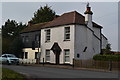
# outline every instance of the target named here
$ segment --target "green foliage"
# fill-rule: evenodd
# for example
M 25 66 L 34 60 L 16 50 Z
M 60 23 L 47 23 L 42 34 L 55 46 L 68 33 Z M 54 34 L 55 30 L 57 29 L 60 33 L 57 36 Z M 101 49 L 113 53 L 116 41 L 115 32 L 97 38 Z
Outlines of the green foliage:
M 102 53 L 107 55 L 111 54 L 111 44 L 107 44 L 105 49 L 102 49 Z
M 112 61 L 120 61 L 120 55 L 96 55 L 92 57 L 94 58 L 92 59 L 96 60 L 107 61 L 111 60 Z
M 19 23 L 18 23 L 14 20 L 10 20 L 8 19 L 5 23 L 5 25 L 2 25 L 2 53 L 12 53 L 13 51 L 14 50 L 16 50 L 16 48 L 20 49 L 21 51 L 18 52 L 21 52 L 23 50 L 18 47 L 20 46 L 16 46 L 20 43 L 22 43 L 18 40 L 15 39 L 18 37 L 19 37 L 19 32 L 23 29 L 27 27 L 25 24 Z M 10 49 L 12 48 L 12 50 Z M 16 56 L 18 56 L 17 54 Z M 14 49 L 13 48 L 14 46 Z
M 14 71 L 4 68 L 2 68 L 2 80 L 25 80 L 25 77 L 22 75 Z
M 34 14 L 34 16 L 30 22 L 34 24 L 39 23 L 48 22 L 53 20 L 55 15 L 55 13 L 51 8 L 50 6 L 49 8 L 47 4 L 46 6 L 42 7 L 39 8 Z
M 22 40 L 20 36 L 16 37 L 10 45 L 9 52 L 17 56 L 17 57 L 21 57 L 20 56 L 23 51 L 22 52 L 23 47 L 23 43 Z

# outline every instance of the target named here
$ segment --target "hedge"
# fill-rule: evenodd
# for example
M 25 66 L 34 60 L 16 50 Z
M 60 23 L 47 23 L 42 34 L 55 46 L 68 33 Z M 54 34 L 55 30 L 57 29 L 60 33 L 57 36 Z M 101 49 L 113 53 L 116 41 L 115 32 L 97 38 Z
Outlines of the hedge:
M 109 60 L 114 61 L 120 61 L 120 55 L 95 55 L 94 57 L 93 55 L 93 60 L 97 60 L 106 61 L 111 61 Z

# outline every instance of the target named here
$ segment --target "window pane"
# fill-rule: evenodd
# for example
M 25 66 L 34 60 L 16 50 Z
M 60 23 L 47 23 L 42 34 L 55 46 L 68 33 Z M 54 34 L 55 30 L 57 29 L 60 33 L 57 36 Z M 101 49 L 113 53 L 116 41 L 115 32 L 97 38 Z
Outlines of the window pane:
M 69 62 L 70 61 L 69 57 L 70 51 L 69 49 L 65 49 L 64 51 L 65 55 L 65 62 Z
M 70 27 L 65 27 L 65 39 L 70 39 Z
M 69 51 L 67 51 L 69 50 L 65 51 L 65 55 L 69 55 Z
M 70 34 L 66 34 L 66 38 L 64 39 L 70 39 Z
M 37 59 L 37 56 L 38 52 L 35 52 L 35 59 Z
M 29 58 L 28 57 L 28 52 L 25 52 L 25 59 Z
M 38 41 L 39 41 L 39 34 L 36 34 L 35 36 L 35 40 Z
M 66 56 L 65 58 L 65 62 L 69 62 L 70 60 L 69 61 L 69 56 Z
M 50 56 L 46 56 L 46 61 L 50 61 Z
M 50 39 L 50 29 L 48 30 L 46 30 L 46 41 L 49 41 Z
M 46 50 L 46 62 L 50 61 L 50 50 Z

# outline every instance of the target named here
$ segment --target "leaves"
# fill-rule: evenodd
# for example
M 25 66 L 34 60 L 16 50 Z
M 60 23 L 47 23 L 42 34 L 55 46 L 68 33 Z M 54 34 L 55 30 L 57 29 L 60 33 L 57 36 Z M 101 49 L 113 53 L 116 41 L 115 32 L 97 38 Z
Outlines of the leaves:
M 18 23 L 14 20 L 10 20 L 8 19 L 5 23 L 5 25 L 2 25 L 2 53 L 11 53 L 16 55 L 17 56 L 21 53 L 22 49 L 22 45 L 21 47 L 22 42 L 20 40 L 22 39 L 19 39 L 19 32 L 23 29 L 27 27 L 26 25 L 21 22 L 22 23 Z
M 46 6 L 42 7 L 39 8 L 34 14 L 34 16 L 30 22 L 34 23 L 33 24 L 46 22 L 50 21 L 54 19 L 55 13 L 51 8 L 50 6 L 49 8 L 47 4 Z

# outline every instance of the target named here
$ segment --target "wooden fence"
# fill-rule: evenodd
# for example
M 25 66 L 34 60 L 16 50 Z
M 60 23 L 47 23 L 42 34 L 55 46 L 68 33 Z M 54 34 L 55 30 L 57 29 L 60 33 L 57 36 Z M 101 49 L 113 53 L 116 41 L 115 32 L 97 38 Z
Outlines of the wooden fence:
M 73 62 L 74 66 L 75 67 L 88 68 L 102 69 L 116 70 L 119 70 L 120 72 L 120 68 L 119 65 L 120 67 L 120 62 L 115 61 L 117 62 L 113 61 L 102 61 L 88 60 L 74 60 L 74 64 Z

